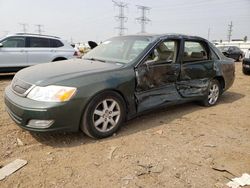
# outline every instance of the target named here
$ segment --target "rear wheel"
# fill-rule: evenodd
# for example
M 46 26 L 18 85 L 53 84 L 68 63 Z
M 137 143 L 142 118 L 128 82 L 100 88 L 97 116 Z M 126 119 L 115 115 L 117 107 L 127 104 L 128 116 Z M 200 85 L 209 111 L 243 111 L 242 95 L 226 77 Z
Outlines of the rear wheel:
M 68 59 L 61 57 L 60 57 L 55 59 L 51 62 L 61 61 L 66 60 Z
M 125 118 L 125 106 L 123 98 L 118 94 L 114 92 L 104 92 L 94 97 L 92 100 L 88 105 L 84 113 L 82 122 L 81 126 L 81 130 L 89 136 L 95 138 L 104 138 L 110 136 L 118 130 L 123 122 Z
M 221 93 L 221 86 L 218 80 L 214 79 L 210 81 L 207 95 L 203 101 L 202 102 L 203 105 L 206 106 L 212 106 L 216 104 Z
M 243 67 L 242 71 L 245 75 L 249 75 L 250 73 L 250 71 Z

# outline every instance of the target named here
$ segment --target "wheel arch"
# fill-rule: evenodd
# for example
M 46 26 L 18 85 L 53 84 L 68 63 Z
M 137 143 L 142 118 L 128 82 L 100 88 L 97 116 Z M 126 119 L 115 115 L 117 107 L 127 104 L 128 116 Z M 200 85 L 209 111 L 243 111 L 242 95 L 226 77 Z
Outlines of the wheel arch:
M 225 88 L 225 78 L 224 80 L 223 76 L 217 76 L 212 79 L 218 80 L 218 81 L 220 84 L 222 92 L 223 92 L 223 91 Z
M 79 128 L 80 130 L 80 126 L 82 122 L 84 114 L 90 102 L 97 96 L 102 94 L 106 92 L 112 92 L 118 94 L 123 100 L 126 114 L 125 112 L 125 119 L 127 118 L 128 108 L 128 101 L 125 96 L 122 92 L 122 91 L 116 89 L 110 88 L 108 89 L 104 89 L 97 92 L 90 97 L 85 104 L 82 110 L 81 119 L 79 123 Z
M 63 57 L 57 57 L 53 59 L 52 62 L 58 61 L 67 60 L 67 58 Z

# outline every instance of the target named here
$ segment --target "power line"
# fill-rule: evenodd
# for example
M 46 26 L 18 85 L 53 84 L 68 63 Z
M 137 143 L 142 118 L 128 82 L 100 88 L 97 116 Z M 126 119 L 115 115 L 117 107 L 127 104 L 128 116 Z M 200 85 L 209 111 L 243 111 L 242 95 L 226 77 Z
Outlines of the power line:
M 147 24 L 151 21 L 150 19 L 146 17 L 146 12 L 150 10 L 152 8 L 148 7 L 139 5 L 137 5 L 137 7 L 140 11 L 141 9 L 141 17 L 136 18 L 136 19 L 141 25 L 141 33 L 146 33 L 146 29 L 145 28 L 146 24 Z
M 22 32 L 25 33 L 27 33 L 27 29 L 28 25 L 27 23 L 18 23 L 20 24 L 22 28 Z
M 35 26 L 37 26 L 37 32 L 41 35 L 43 31 L 44 33 L 44 30 L 42 30 L 42 26 L 43 28 L 44 26 L 40 24 L 36 24 Z
M 119 9 L 119 15 L 115 16 L 115 18 L 117 18 L 119 22 L 119 26 L 115 28 L 119 30 L 119 34 L 120 36 L 124 35 L 124 30 L 128 29 L 124 26 L 128 19 L 128 17 L 126 17 L 124 13 L 124 9 L 128 7 L 127 4 L 128 6 L 128 4 L 124 2 L 120 2 L 112 0 L 112 1 L 114 4 L 115 7 L 116 5 Z
M 229 27 L 228 32 L 228 41 L 230 42 L 231 41 L 232 31 L 233 25 L 232 20 L 231 23 L 227 26 Z

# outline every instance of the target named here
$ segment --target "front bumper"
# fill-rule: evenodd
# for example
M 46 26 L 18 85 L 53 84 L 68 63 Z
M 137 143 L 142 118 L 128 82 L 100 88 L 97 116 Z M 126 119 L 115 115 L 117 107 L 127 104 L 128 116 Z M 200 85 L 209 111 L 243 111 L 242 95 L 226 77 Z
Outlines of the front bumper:
M 22 128 L 31 131 L 43 132 L 52 131 L 78 131 L 81 119 L 82 110 L 82 106 L 80 105 L 79 101 L 75 100 L 67 101 L 69 102 L 59 103 L 41 102 L 32 100 L 24 97 L 19 96 L 12 92 L 12 91 L 9 85 L 5 90 L 4 101 L 5 101 L 6 109 L 10 116 L 15 122 L 17 124 Z M 53 123 L 46 128 L 36 128 L 29 125 L 30 120 L 51 120 Z

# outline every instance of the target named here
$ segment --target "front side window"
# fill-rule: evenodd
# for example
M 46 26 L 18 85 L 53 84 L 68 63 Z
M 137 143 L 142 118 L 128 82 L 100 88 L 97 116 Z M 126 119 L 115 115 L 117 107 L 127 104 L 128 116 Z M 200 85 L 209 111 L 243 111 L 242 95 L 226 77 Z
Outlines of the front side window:
M 23 37 L 11 37 L 9 38 L 8 38 L 2 42 L 3 46 L 3 48 L 24 48 L 25 46 L 25 38 Z
M 146 63 L 154 64 L 165 63 L 175 63 L 177 58 L 178 46 L 178 41 L 174 40 L 168 40 L 163 42 L 162 42 L 157 45 L 152 51 L 149 55 L 147 59 L 146 58 Z
M 208 52 L 204 44 L 200 42 L 192 41 L 185 41 L 184 48 L 183 62 L 190 62 L 199 61 L 208 60 Z
M 89 52 L 84 56 L 84 59 L 94 59 L 111 62 L 124 63 L 128 63 L 132 61 L 138 57 L 147 46 L 151 43 L 151 39 L 150 37 L 138 36 L 135 37 L 129 36 L 125 37 L 118 37 L 112 38 L 104 42 Z
M 49 48 L 50 46 L 50 44 L 49 39 L 36 37 L 30 37 L 30 43 L 29 47 L 34 48 Z

